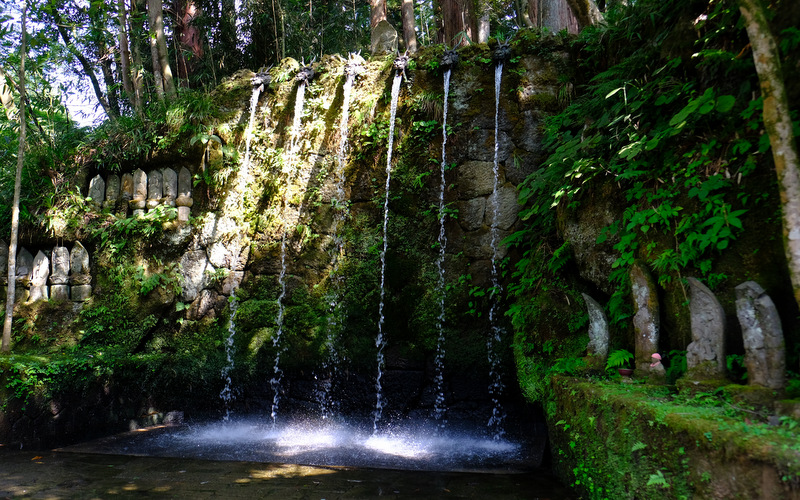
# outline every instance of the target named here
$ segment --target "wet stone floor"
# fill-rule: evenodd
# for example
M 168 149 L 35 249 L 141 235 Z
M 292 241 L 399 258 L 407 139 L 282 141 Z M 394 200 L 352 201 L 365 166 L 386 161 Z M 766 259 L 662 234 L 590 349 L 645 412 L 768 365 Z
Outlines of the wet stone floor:
M 84 453 L 17 451 L 0 447 L 0 498 L 77 499 L 140 498 L 201 498 L 250 499 L 273 498 L 282 500 L 313 499 L 432 498 L 521 499 L 569 499 L 571 493 L 545 472 L 539 471 L 515 474 L 404 471 L 381 469 L 307 466 L 283 464 L 92 454 Z

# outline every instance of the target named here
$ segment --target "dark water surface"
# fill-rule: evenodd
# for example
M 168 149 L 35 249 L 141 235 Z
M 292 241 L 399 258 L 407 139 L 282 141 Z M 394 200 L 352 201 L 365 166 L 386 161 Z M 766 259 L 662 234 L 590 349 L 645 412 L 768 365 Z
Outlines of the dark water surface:
M 510 474 L 410 471 L 365 468 L 310 466 L 284 464 L 95 454 L 66 452 L 32 452 L 0 448 L 0 498 L 75 499 L 140 498 L 213 498 L 254 500 L 263 498 L 287 500 L 306 499 L 437 498 L 512 499 L 569 499 L 571 493 L 543 471 Z

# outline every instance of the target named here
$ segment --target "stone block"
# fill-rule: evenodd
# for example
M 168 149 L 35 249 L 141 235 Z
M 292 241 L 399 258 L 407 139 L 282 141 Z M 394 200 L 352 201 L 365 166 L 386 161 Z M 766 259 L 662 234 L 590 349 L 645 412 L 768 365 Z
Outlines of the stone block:
M 70 287 L 65 284 L 55 284 L 50 286 L 50 300 L 55 301 L 66 301 L 70 300 Z
M 92 285 L 76 285 L 71 287 L 71 300 L 74 302 L 83 302 L 87 300 L 91 297 L 92 291 Z
M 49 298 L 48 293 L 48 287 L 45 285 L 32 285 L 30 289 L 28 302 L 33 302 L 41 300 L 46 300 Z

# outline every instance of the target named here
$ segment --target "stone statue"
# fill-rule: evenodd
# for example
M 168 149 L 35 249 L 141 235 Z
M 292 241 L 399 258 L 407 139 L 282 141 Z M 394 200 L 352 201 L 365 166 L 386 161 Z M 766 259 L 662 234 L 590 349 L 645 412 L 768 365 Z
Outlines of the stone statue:
M 111 174 L 108 178 L 106 185 L 105 201 L 102 207 L 112 210 L 116 204 L 117 200 L 119 199 L 121 182 L 119 176 L 115 174 Z
M 93 207 L 97 209 L 101 209 L 105 196 L 106 189 L 105 182 L 99 174 L 91 179 L 89 187 L 88 196 L 91 200 L 90 202 Z
M 182 167 L 178 175 L 178 196 L 175 202 L 178 208 L 178 221 L 183 222 L 188 221 L 191 212 L 191 208 L 193 204 L 193 200 L 191 196 L 192 183 L 192 179 L 190 171 L 186 167 Z
M 748 281 L 736 287 L 736 305 L 737 315 L 742 329 L 745 351 L 745 363 L 748 374 L 748 385 L 759 385 L 772 389 L 782 389 L 785 385 L 785 368 L 786 364 L 785 345 L 781 322 L 776 308 L 772 300 L 756 282 Z
M 131 205 L 134 210 L 133 212 L 134 216 L 144 215 L 144 208 L 146 207 L 147 187 L 148 182 L 147 180 L 147 176 L 141 169 L 137 169 L 133 174 L 133 197 L 131 203 Z
M 148 187 L 148 193 L 146 203 L 146 207 L 151 210 L 156 208 L 161 203 L 163 195 L 163 180 L 162 173 L 157 170 L 149 172 L 147 185 Z
M 586 303 L 589 320 L 589 332 L 590 341 L 587 346 L 587 351 L 593 362 L 597 368 L 604 368 L 608 354 L 609 342 L 609 336 L 608 321 L 602 306 L 585 293 L 581 293 Z
M 70 254 L 70 272 L 71 296 L 71 300 L 75 302 L 81 302 L 87 300 L 91 295 L 92 290 L 90 270 L 89 253 L 80 242 L 76 242 Z
M 635 336 L 635 367 L 640 373 L 651 374 L 663 377 L 666 372 L 661 364 L 651 367 L 651 354 L 658 352 L 658 348 L 660 329 L 660 306 L 658 301 L 656 285 L 649 271 L 642 262 L 636 260 L 630 271 L 630 275 L 634 307 L 634 314 L 633 321 Z
M 48 299 L 48 294 L 47 281 L 50 270 L 50 262 L 47 256 L 40 250 L 37 254 L 33 261 L 33 268 L 31 278 L 31 285 L 29 301 L 32 302 L 44 299 Z
M 178 195 L 178 177 L 176 172 L 170 168 L 166 168 L 162 170 L 163 188 L 163 203 L 167 206 L 172 207 L 176 206 L 175 201 Z
M 64 301 L 69 300 L 70 296 L 69 283 L 70 261 L 70 253 L 66 247 L 55 247 L 52 252 L 51 267 L 51 272 L 49 277 L 50 289 L 50 299 Z
M 386 20 L 382 20 L 372 29 L 371 36 L 371 53 L 373 56 L 393 53 L 397 52 L 398 44 L 398 34 L 396 29 Z
M 688 378 L 717 379 L 725 378 L 725 352 L 724 348 L 725 314 L 721 305 L 713 293 L 708 288 L 695 278 L 688 278 L 690 289 L 690 313 L 692 337 L 692 341 L 687 348 L 687 374 Z

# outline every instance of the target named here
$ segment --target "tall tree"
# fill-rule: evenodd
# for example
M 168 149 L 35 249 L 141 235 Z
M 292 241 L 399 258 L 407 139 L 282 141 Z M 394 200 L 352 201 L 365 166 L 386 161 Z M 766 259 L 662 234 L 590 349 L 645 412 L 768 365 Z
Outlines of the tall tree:
M 763 103 L 763 121 L 769 138 L 778 181 L 782 205 L 783 239 L 795 299 L 800 306 L 800 164 L 797 145 L 794 135 L 787 94 L 782 74 L 780 55 L 766 16 L 765 10 L 761 0 L 740 0 L 739 4 L 752 49 L 756 69 L 759 77 Z
M 116 95 L 112 101 L 110 92 L 108 96 L 103 92 L 94 70 L 94 64 L 86 57 L 82 51 L 78 49 L 72 39 L 71 31 L 62 17 L 60 10 L 64 2 L 55 2 L 48 5 L 46 12 L 52 20 L 65 46 L 71 55 L 78 60 L 84 73 L 89 79 L 96 97 L 100 105 L 108 117 L 113 120 L 120 115 L 119 105 L 116 101 Z M 106 89 L 110 88 L 108 79 L 106 76 Z
M 162 0 L 148 0 L 148 8 L 151 21 L 150 28 L 151 32 L 150 36 L 156 40 L 156 45 L 159 64 L 161 68 L 164 87 L 166 94 L 169 99 L 175 99 L 177 96 L 175 85 L 169 61 L 163 19 L 163 4 Z
M 438 41 L 449 46 L 467 45 L 471 41 L 475 41 L 478 33 L 474 0 L 440 0 L 438 3 L 439 14 Z
M 118 0 L 117 4 L 118 10 L 118 34 L 119 52 L 120 72 L 122 76 L 123 87 L 131 104 L 137 115 L 143 116 L 143 111 L 139 97 L 134 87 L 131 69 L 131 59 L 127 23 L 127 10 L 125 0 Z
M 414 10 L 414 5 L 413 0 L 402 0 L 402 16 L 403 34 L 406 48 L 410 54 L 415 54 L 417 50 L 416 24 Z
M 193 0 L 178 0 L 177 5 L 175 35 L 178 40 L 179 47 L 178 62 L 178 77 L 183 85 L 188 85 L 190 76 L 196 73 L 204 54 L 202 36 L 201 32 L 196 21 L 202 12 Z
M 524 24 L 529 27 L 546 28 L 552 32 L 557 32 L 565 29 L 571 33 L 577 33 L 579 29 L 579 25 L 578 20 L 574 13 L 570 3 L 575 2 L 580 2 L 584 3 L 591 2 L 593 4 L 592 0 L 528 0 L 519 2 L 518 13 Z
M 19 207 L 21 191 L 21 181 L 26 145 L 26 100 L 25 77 L 26 41 L 26 24 L 28 5 L 27 0 L 24 4 L 21 20 L 21 38 L 19 76 L 18 80 L 20 99 L 19 114 L 19 124 L 20 130 L 12 210 L 11 231 L 9 244 L 8 263 L 8 282 L 2 340 L 0 347 L 1 352 L 9 352 L 11 348 L 11 331 L 14 305 L 16 297 L 16 259 L 19 229 Z
M 371 12 L 370 20 L 370 24 L 371 28 L 375 28 L 380 22 L 387 19 L 386 0 L 370 0 Z

